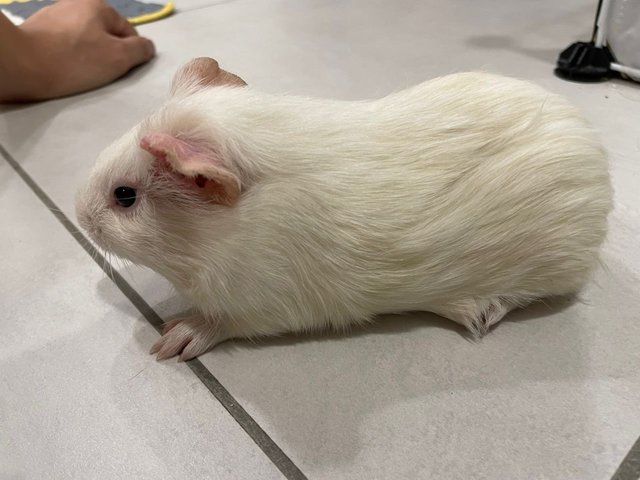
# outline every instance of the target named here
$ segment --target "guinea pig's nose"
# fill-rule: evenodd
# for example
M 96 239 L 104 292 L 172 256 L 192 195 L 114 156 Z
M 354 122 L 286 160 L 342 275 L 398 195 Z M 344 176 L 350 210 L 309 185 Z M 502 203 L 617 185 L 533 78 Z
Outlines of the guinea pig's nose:
M 76 217 L 81 228 L 91 235 L 98 232 L 99 228 L 97 226 L 93 216 L 90 209 L 79 200 L 76 203 Z
M 91 217 L 86 209 L 76 206 L 76 217 L 81 227 L 86 230 L 89 230 L 91 223 Z

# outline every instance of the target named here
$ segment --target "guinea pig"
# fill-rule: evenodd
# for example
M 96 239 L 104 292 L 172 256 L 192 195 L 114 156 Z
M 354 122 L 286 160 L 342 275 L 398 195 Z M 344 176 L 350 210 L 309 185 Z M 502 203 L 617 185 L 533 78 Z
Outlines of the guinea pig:
M 340 101 L 260 93 L 210 59 L 199 57 L 180 69 L 173 80 L 171 99 L 101 153 L 88 182 L 77 196 L 78 222 L 101 248 L 160 273 L 194 304 L 196 314 L 168 322 L 162 336 L 150 351 L 162 359 L 178 355 L 182 361 L 196 357 L 226 339 L 266 336 L 331 328 L 340 331 L 391 312 L 430 311 L 454 321 L 480 336 L 513 309 L 550 296 L 578 293 L 597 267 L 613 199 L 606 153 L 596 134 L 578 111 L 561 98 L 527 82 L 485 73 L 463 73 L 444 76 L 373 101 Z

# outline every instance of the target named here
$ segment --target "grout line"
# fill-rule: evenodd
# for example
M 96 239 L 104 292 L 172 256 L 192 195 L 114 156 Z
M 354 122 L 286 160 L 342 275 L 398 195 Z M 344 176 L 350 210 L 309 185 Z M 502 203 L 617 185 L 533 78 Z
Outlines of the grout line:
M 260 426 L 208 369 L 197 358 L 184 362 L 198 378 L 288 480 L 308 480 L 305 475 Z M 116 270 L 112 269 L 104 257 L 89 241 L 10 154 L 0 143 L 0 153 L 19 176 L 81 246 L 153 327 L 160 333 L 164 322 L 155 311 Z
M 640 437 L 638 439 L 627 454 L 614 474 L 611 480 L 636 480 L 640 479 Z

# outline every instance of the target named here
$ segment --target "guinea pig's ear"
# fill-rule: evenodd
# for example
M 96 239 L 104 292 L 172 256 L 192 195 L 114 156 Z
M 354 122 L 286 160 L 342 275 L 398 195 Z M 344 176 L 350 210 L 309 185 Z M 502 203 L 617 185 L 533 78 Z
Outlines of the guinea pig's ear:
M 226 163 L 220 154 L 207 146 L 181 139 L 165 133 L 149 133 L 141 138 L 140 147 L 153 155 L 160 164 L 160 166 L 176 174 L 176 181 L 180 186 L 192 189 L 201 193 L 212 202 L 224 205 L 231 206 L 235 204 L 240 196 L 241 190 L 241 183 L 239 178 Z
M 189 95 L 209 86 L 244 86 L 247 84 L 241 78 L 220 68 L 217 61 L 211 58 L 205 57 L 200 57 L 192 60 L 180 68 L 174 77 L 171 88 L 171 96 L 184 96 Z

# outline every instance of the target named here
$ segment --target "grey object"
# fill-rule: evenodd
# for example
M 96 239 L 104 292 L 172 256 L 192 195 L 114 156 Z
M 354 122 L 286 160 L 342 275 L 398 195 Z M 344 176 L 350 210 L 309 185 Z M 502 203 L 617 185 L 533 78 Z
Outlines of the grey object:
M 609 9 L 604 19 L 603 26 L 605 39 L 620 64 L 629 67 L 640 69 L 640 1 L 636 0 L 610 0 Z M 635 74 L 640 76 L 640 71 Z M 635 80 L 640 80 L 637 76 Z
M 163 4 L 157 3 L 146 3 L 135 0 L 108 0 L 108 3 L 118 11 L 122 15 L 129 18 L 151 13 L 156 12 L 163 8 Z M 54 0 L 36 0 L 28 2 L 16 2 L 0 5 L 1 9 L 15 16 L 24 20 L 31 16 L 39 10 L 54 3 Z
M 134 17 L 155 12 L 163 8 L 163 4 L 157 3 L 145 3 L 135 0 L 108 0 L 108 3 L 112 6 L 122 15 L 128 18 Z
M 640 2 L 636 0 L 605 0 L 601 3 L 596 23 L 596 29 L 595 46 L 599 48 L 608 46 L 616 60 L 610 63 L 610 69 L 626 76 L 636 81 L 640 81 Z
M 22 19 L 26 19 L 42 8 L 50 5 L 54 3 L 54 0 L 42 0 L 40 1 L 35 1 L 23 3 L 24 2 L 15 2 L 7 4 L 4 4 L 1 6 L 2 10 L 6 11 L 13 15 Z

